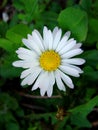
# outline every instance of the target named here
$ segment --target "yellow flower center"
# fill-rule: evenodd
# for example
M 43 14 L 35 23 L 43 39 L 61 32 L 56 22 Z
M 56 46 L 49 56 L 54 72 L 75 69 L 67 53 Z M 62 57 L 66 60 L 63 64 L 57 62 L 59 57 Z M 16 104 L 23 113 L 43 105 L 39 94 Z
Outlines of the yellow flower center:
M 53 71 L 57 69 L 60 64 L 61 60 L 60 55 L 56 52 L 52 50 L 47 51 L 43 52 L 39 59 L 40 65 L 44 70 L 49 71 Z

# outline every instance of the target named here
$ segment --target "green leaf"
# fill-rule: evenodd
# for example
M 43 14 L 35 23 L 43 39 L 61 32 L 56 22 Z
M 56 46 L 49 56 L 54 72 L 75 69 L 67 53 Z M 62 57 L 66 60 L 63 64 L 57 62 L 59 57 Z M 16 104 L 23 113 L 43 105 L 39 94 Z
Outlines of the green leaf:
M 72 115 L 71 116 L 71 123 L 76 125 L 80 127 L 90 127 L 91 126 L 87 119 L 87 116 L 98 103 L 98 96 L 95 97 L 85 104 L 81 105 L 69 110 L 69 113 L 70 111 Z
M 80 3 L 79 3 L 81 7 L 89 13 L 90 13 L 92 4 L 92 0 L 80 0 Z
M 87 15 L 85 11 L 81 10 L 78 8 L 72 7 L 68 7 L 70 8 L 67 8 L 61 12 L 58 18 L 59 25 L 62 26 L 60 27 L 66 30 L 70 30 L 75 38 L 79 41 L 84 41 L 86 39 L 88 28 L 88 20 Z
M 77 113 L 71 115 L 71 124 L 74 125 L 78 126 L 79 127 L 91 127 L 91 124 L 90 123 L 82 113 L 78 113 L 76 114 Z
M 92 10 L 91 15 L 97 19 L 98 19 L 98 0 L 94 0 L 92 6 Z
M 45 23 L 51 28 L 52 28 L 57 25 L 57 20 L 58 14 L 54 12 L 50 11 L 45 11 L 42 16 L 42 17 L 44 21 L 44 23 Z
M 16 60 L 16 56 L 15 51 L 12 55 L 12 53 L 4 57 L 3 56 L 0 64 L 0 76 L 4 77 L 2 78 L 7 78 L 18 77 L 20 74 L 22 70 L 21 68 L 16 68 L 12 66 L 12 62 Z
M 11 52 L 13 49 L 13 43 L 10 41 L 6 39 L 2 38 L 0 38 L 0 47 L 7 51 L 7 52 Z
M 22 0 L 23 3 L 25 7 L 25 11 L 28 12 L 32 13 L 33 12 L 34 13 L 37 7 L 38 1 L 39 0 L 24 0 L 26 1 Z M 27 5 L 27 3 L 28 3 L 28 4 Z
M 97 83 L 98 79 L 98 71 L 94 70 L 91 66 L 87 66 L 83 69 L 84 73 L 83 75 L 86 79 L 87 80 L 95 82 L 96 81 Z
M 16 1 L 18 0 L 13 0 L 13 6 L 18 10 L 23 10 L 24 8 L 24 6 L 21 0 Z
M 96 45 L 97 51 L 98 49 L 98 41 Z
M 96 43 L 98 40 L 98 20 L 91 18 L 89 20 L 89 27 L 87 39 L 87 44 L 90 45 L 95 45 L 95 41 Z
M 6 34 L 6 38 L 7 38 L 11 41 L 15 43 L 18 43 L 20 46 L 21 41 L 22 43 L 22 38 L 26 37 L 28 33 L 31 33 L 31 31 L 26 25 L 22 24 L 19 24 L 15 26 L 8 30 Z
M 1 22 L 0 20 L 0 37 L 4 37 L 6 32 L 8 28 L 8 24 L 4 22 Z
M 17 100 L 6 93 L 2 93 L 2 94 L 0 94 L 0 103 L 2 103 L 3 106 L 3 108 L 6 106 L 6 110 L 12 109 L 11 110 L 14 110 L 15 111 L 19 106 L 18 106 Z M 4 109 L 1 110 L 4 111 Z M 15 106 L 13 107 L 13 106 Z M 1 104 L 0 105 L 1 105 Z M 6 111 L 7 112 L 7 111 Z
M 5 125 L 7 130 L 20 130 L 18 123 L 14 122 L 10 122 Z
M 39 15 L 40 11 L 38 8 L 38 0 L 17 0 L 19 1 L 15 1 L 14 4 L 15 8 L 16 8 L 23 11 L 24 13 L 21 12 L 18 16 L 19 16 L 19 19 L 24 21 L 27 22 L 27 23 L 32 21 L 33 19 L 36 20 L 36 18 L 35 17 Z
M 98 64 L 98 50 L 87 50 L 89 51 L 85 51 L 82 55 L 82 57 L 86 60 L 86 64 L 95 68 L 96 68 L 96 67 Z
M 73 130 L 73 127 L 72 129 L 70 125 L 66 125 L 66 126 L 65 130 Z
M 61 121 L 57 122 L 57 129 L 55 130 L 63 130 L 64 126 L 65 126 L 68 119 L 68 116 L 67 116 Z

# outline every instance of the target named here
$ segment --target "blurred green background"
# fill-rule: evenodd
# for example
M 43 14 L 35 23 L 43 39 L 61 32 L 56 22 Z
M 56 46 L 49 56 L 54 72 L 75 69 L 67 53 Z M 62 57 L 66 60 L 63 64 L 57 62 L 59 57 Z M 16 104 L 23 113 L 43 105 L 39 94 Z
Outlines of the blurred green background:
M 62 130 L 98 130 L 98 0 L 0 0 L 0 130 Z M 12 67 L 12 62 L 16 60 L 17 58 L 15 51 L 22 45 L 23 47 L 22 38 L 26 37 L 28 33 L 31 33 L 33 29 L 38 29 L 41 34 L 42 32 L 43 26 L 46 26 L 52 30 L 55 26 L 59 26 L 65 32 L 69 30 L 72 32 L 71 38 L 72 36 L 79 42 L 83 43 L 82 49 L 83 47 L 84 53 L 80 57 L 84 58 L 87 62 L 81 67 L 84 72 L 79 78 L 72 78 L 75 85 L 74 90 L 69 90 L 68 87 L 65 93 L 58 91 L 54 86 L 54 95 L 50 98 L 44 97 L 40 97 L 39 90 L 31 93 L 31 86 L 20 87 L 20 82 L 21 82 L 19 77 L 22 69 Z

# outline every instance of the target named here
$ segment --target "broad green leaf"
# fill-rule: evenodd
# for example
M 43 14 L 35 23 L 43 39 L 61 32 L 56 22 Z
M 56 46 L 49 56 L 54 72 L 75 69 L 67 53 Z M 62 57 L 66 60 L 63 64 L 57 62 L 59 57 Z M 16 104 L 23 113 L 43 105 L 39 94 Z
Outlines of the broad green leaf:
M 88 102 L 96 92 L 95 88 L 91 88 L 93 87 L 89 88 L 91 87 L 87 88 L 86 94 L 85 97 L 85 101 L 87 101 Z
M 96 68 L 96 67 L 98 64 L 98 50 L 87 50 L 89 51 L 85 51 L 82 55 L 82 57 L 86 60 L 86 64 L 91 66 L 95 68 Z
M 88 20 L 87 15 L 85 11 L 81 10 L 78 8 L 73 7 L 69 7 L 62 11 L 61 12 L 58 18 L 59 26 L 60 24 L 61 28 L 65 29 L 66 31 L 69 30 L 70 30 L 75 38 L 79 41 L 84 41 L 86 39 L 88 28 Z
M 5 34 L 8 28 L 8 24 L 4 22 L 0 21 L 0 37 L 5 37 Z
M 16 68 L 12 66 L 12 61 L 13 63 L 16 59 L 16 55 L 14 51 L 13 55 L 12 53 L 4 57 L 3 56 L 0 64 L 0 77 L 1 75 L 4 79 L 5 78 L 18 77 L 20 74 L 22 70 L 21 68 Z
M 78 126 L 79 127 L 91 127 L 91 124 L 90 123 L 85 116 L 81 113 L 76 113 L 78 114 L 74 113 L 76 114 L 73 113 L 71 116 L 71 124 L 74 125 Z
M 89 21 L 88 25 L 89 23 L 89 28 L 87 38 L 87 45 L 95 45 L 95 41 L 96 43 L 98 40 L 98 20 L 96 19 L 91 18 L 90 17 Z
M 0 47 L 7 51 L 7 52 L 11 52 L 13 49 L 13 43 L 10 41 L 6 39 L 2 38 L 0 38 Z
M 81 127 L 90 127 L 91 126 L 87 119 L 87 116 L 98 103 L 98 96 L 95 97 L 85 104 L 78 106 L 68 111 L 72 113 L 71 118 L 71 123 L 77 125 Z
M 96 81 L 97 83 L 98 79 L 98 71 L 94 70 L 91 66 L 87 66 L 83 69 L 84 73 L 83 75 L 86 79 L 87 80 L 95 82 Z
M 28 33 L 31 33 L 31 31 L 26 25 L 22 24 L 19 24 L 15 26 L 8 30 L 6 34 L 6 38 L 7 38 L 14 43 L 16 43 L 20 45 L 21 41 L 22 43 L 22 38 L 26 37 Z

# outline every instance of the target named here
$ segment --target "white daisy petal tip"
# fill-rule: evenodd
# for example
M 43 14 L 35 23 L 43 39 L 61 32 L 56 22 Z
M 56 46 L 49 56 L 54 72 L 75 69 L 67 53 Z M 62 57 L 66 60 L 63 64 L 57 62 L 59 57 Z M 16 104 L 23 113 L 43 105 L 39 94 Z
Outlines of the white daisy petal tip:
M 13 61 L 12 66 L 15 66 L 15 62 L 14 63 Z
M 82 59 L 82 64 L 86 63 L 86 60 L 84 59 Z
M 24 38 L 22 38 L 22 42 L 23 42 L 27 39 Z M 28 35 L 29 35 L 29 34 L 28 33 Z
M 26 48 L 21 47 L 16 50 L 17 55 L 20 60 L 14 62 L 11 64 L 15 67 L 21 67 L 25 69 L 21 74 L 20 79 L 23 79 L 21 83 L 21 86 L 27 85 L 31 85 L 33 84 L 31 91 L 33 91 L 39 88 L 40 90 L 40 95 L 43 96 L 47 93 L 47 97 L 51 97 L 53 93 L 53 87 L 56 82 L 56 84 L 59 90 L 64 91 L 66 91 L 66 89 L 65 85 L 72 89 L 74 88 L 74 85 L 70 76 L 77 77 L 79 77 L 82 72 L 83 74 L 83 71 L 78 67 L 76 66 L 84 64 L 86 62 L 85 59 L 79 58 L 75 58 L 73 57 L 79 55 L 84 52 L 83 51 L 81 48 L 82 43 L 77 43 L 77 41 L 73 38 L 69 38 L 71 34 L 71 31 L 67 31 L 62 38 L 62 29 L 61 29 L 56 26 L 53 30 L 54 31 L 49 30 L 45 25 L 43 28 L 43 38 L 41 35 L 38 30 L 34 29 L 32 32 L 32 34 L 28 34 L 27 37 L 27 39 L 23 38 L 22 41 Z
M 16 61 L 11 64 L 15 67 L 20 67 L 18 63 L 18 61 Z
M 70 84 L 69 88 L 74 89 L 74 84 Z
M 68 39 L 70 37 L 71 33 L 71 31 L 67 31 L 65 34 L 67 37 L 68 35 Z

